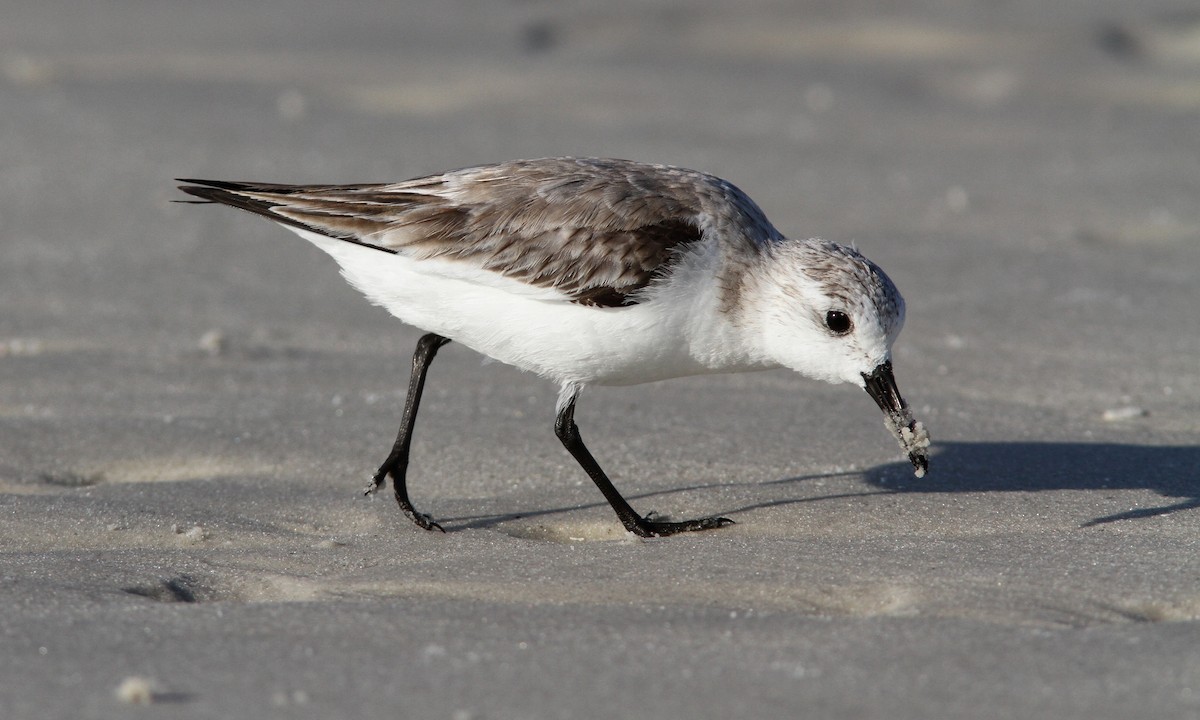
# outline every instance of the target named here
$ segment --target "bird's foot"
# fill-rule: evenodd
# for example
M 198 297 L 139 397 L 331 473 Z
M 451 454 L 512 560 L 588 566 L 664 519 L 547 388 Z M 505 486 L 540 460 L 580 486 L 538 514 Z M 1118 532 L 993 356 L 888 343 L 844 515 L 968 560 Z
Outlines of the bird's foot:
M 735 524 L 733 520 L 723 517 L 708 517 L 691 520 L 674 522 L 653 520 L 654 513 L 651 513 L 628 529 L 632 532 L 642 537 L 663 537 L 686 532 L 706 530 L 724 527 Z
M 404 515 L 420 528 L 427 530 L 445 531 L 430 515 L 416 511 L 408 497 L 403 482 L 403 476 L 404 465 L 399 468 L 400 475 L 394 474 L 398 471 L 389 463 L 385 463 L 372 478 L 363 492 L 364 496 L 374 495 L 383 486 L 389 474 L 393 476 L 393 483 L 396 488 L 396 498 L 399 506 Z
M 421 528 L 428 531 L 438 531 L 445 533 L 444 529 L 441 525 L 434 521 L 430 515 L 418 512 L 410 506 L 406 508 L 402 507 L 403 514 Z

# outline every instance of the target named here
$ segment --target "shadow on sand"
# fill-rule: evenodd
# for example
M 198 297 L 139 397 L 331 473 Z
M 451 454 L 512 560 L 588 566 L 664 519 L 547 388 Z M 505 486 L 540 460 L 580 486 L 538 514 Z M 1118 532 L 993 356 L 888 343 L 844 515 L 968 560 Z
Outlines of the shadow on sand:
M 1147 489 L 1177 501 L 1155 507 L 1140 508 L 1093 519 L 1083 524 L 1083 528 L 1117 521 L 1144 518 L 1200 508 L 1200 446 L 1151 446 L 1104 443 L 970 442 L 937 442 L 926 478 L 914 478 L 910 464 L 899 462 L 876 466 L 860 473 L 877 490 L 851 493 L 856 496 L 867 494 L 1032 492 L 1056 490 L 1118 490 Z M 492 526 L 510 520 L 556 514 L 606 504 L 601 501 L 572 507 L 534 509 L 518 514 L 447 518 L 447 522 L 457 525 L 454 530 Z M 846 496 L 841 494 L 779 499 L 725 510 L 717 514 L 733 516 L 757 508 L 834 499 Z M 734 483 L 710 483 L 645 493 L 635 493 L 625 496 L 631 501 L 727 486 Z M 805 475 L 773 480 L 769 485 L 787 485 L 819 479 L 830 475 Z M 859 472 L 850 472 L 837 475 L 854 476 Z
M 929 474 L 923 479 L 914 478 L 907 463 L 894 463 L 870 469 L 864 473 L 868 483 L 884 490 L 903 493 L 1004 492 L 1012 491 L 1031 492 L 1050 490 L 1117 490 L 1146 489 L 1179 501 L 1152 508 L 1143 508 L 1097 518 L 1085 523 L 1085 527 L 1121 520 L 1149 517 L 1200 507 L 1200 446 L 1151 446 L 1104 443 L 970 442 L 937 443 Z

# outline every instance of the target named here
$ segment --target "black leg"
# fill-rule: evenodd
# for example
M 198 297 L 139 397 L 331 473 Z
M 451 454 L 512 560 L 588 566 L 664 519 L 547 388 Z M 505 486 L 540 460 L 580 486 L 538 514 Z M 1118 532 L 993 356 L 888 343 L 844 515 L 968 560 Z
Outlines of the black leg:
M 412 434 L 428 368 L 440 347 L 448 343 L 450 339 L 431 333 L 420 337 L 412 361 L 412 369 L 400 428 L 390 454 L 373 477 L 364 494 L 372 494 L 382 485 L 387 477 L 391 476 L 396 500 L 404 514 L 419 526 L 427 530 L 443 529 L 427 515 L 416 511 L 408 496 L 406 484 L 406 471 L 408 465 Z
M 565 447 L 589 475 L 611 505 L 626 529 L 642 537 L 667 536 L 682 532 L 716 528 L 734 524 L 731 519 L 720 517 L 711 517 L 678 522 L 668 522 L 647 520 L 636 513 L 614 486 L 584 444 L 574 419 L 575 399 L 573 395 L 561 408 L 556 416 L 555 429 L 556 434 Z

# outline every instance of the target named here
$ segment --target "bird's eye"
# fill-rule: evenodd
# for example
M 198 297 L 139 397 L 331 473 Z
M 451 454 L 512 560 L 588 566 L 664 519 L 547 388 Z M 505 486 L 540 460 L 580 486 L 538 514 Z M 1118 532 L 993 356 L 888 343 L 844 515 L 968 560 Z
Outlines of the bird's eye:
M 825 316 L 825 324 L 828 329 L 835 334 L 839 335 L 843 335 L 849 332 L 852 328 L 852 322 L 850 318 L 846 313 L 836 310 L 829 310 Z

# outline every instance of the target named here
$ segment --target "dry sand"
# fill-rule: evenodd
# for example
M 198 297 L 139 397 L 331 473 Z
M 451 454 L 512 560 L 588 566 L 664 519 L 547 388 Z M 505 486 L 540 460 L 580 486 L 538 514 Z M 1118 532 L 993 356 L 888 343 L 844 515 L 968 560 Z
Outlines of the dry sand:
M 1182 1 L 1015 3 L 691 3 L 430 3 L 405 9 L 388 3 L 29 3 L 4 10 L 0 49 L 0 718 L 195 717 L 605 718 L 634 716 L 884 718 L 977 717 L 1194 717 L 1200 713 L 1200 121 L 1200 28 Z M 637 508 L 681 516 L 720 513 L 739 523 L 723 531 L 647 542 L 631 539 L 551 433 L 554 387 L 449 345 L 433 367 L 414 446 L 411 492 L 450 532 L 436 535 L 411 528 L 388 499 L 357 494 L 392 441 L 415 332 L 365 304 L 319 251 L 273 225 L 228 210 L 171 204 L 175 175 L 300 182 L 388 180 L 508 158 L 562 154 L 618 156 L 697 167 L 730 178 L 757 199 L 784 233 L 858 243 L 905 291 L 910 317 L 895 358 L 900 387 L 935 439 L 929 476 L 915 480 L 866 395 L 777 372 L 679 381 L 585 394 L 576 416 L 593 450 Z

